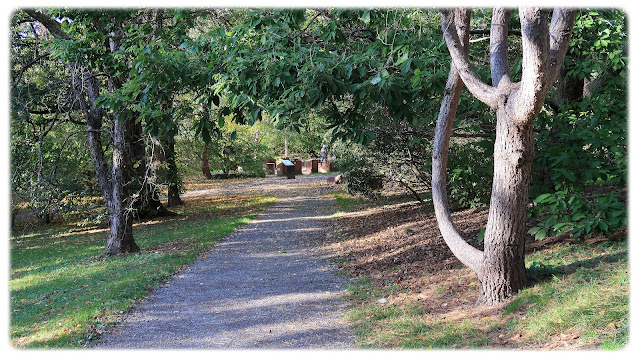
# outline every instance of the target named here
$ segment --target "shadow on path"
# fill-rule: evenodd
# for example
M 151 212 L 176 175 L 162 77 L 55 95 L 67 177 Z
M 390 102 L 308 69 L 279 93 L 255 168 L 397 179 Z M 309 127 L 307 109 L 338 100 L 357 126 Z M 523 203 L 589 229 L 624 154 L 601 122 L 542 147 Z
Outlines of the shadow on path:
M 333 213 L 334 200 L 327 194 L 330 189 L 325 183 L 326 176 L 310 176 L 295 182 L 283 182 L 292 187 L 291 191 L 280 192 L 278 202 L 250 223 L 217 244 L 213 249 L 171 280 L 167 285 L 152 292 L 149 298 L 131 312 L 117 332 L 103 336 L 98 346 L 102 348 L 166 348 L 287 349 L 352 349 L 354 337 L 343 318 L 346 312 L 345 303 L 341 296 L 348 280 L 335 276 L 335 270 L 328 261 L 331 255 L 322 245 L 329 232 L 326 219 Z M 260 185 L 243 183 L 243 189 L 253 186 L 259 191 Z M 234 191 L 230 186 L 222 188 L 220 192 Z

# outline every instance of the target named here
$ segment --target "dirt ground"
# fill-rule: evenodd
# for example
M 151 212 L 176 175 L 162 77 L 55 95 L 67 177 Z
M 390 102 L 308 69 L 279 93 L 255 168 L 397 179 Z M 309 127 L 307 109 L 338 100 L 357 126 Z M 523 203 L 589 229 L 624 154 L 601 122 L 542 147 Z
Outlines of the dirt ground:
M 332 244 L 335 251 L 341 253 L 344 259 L 341 266 L 357 277 L 364 276 L 371 278 L 374 285 L 380 287 L 394 283 L 398 285 L 406 295 L 391 299 L 391 301 L 409 301 L 430 298 L 425 305 L 431 313 L 441 312 L 455 306 L 469 307 L 474 305 L 477 298 L 475 276 L 473 272 L 463 267 L 453 255 L 442 239 L 433 213 L 429 213 L 416 202 L 410 202 L 371 208 L 348 214 L 337 219 L 340 230 L 339 240 Z M 465 238 L 476 237 L 486 222 L 487 213 L 486 209 L 472 209 L 453 214 L 454 221 Z M 481 249 L 481 244 L 476 242 L 474 245 Z M 455 280 L 450 280 L 453 271 Z M 442 291 L 441 295 L 435 294 Z
M 397 305 L 421 303 L 426 314 L 442 319 L 453 320 L 465 318 L 487 319 L 487 323 L 500 321 L 505 305 L 486 307 L 476 305 L 479 285 L 476 275 L 457 260 L 442 239 L 432 209 L 423 207 L 417 201 L 388 205 L 368 205 L 337 218 L 338 235 L 330 246 L 342 259 L 339 265 L 343 271 L 348 272 L 351 276 L 371 278 L 373 285 L 379 288 L 395 288 L 387 298 L 389 305 Z M 477 238 L 479 231 L 487 224 L 488 208 L 477 208 L 452 213 L 453 220 L 464 238 Z M 545 343 L 542 347 L 524 346 L 520 337 L 500 328 L 490 332 L 490 348 L 549 349 L 566 348 L 566 337 Z M 558 236 L 535 242 L 532 237 L 526 239 L 526 252 L 550 250 L 558 243 L 575 241 L 567 236 Z M 619 232 L 608 238 L 600 237 L 587 240 L 586 244 L 624 237 L 626 232 Z M 470 243 L 481 250 L 483 245 L 475 240 Z

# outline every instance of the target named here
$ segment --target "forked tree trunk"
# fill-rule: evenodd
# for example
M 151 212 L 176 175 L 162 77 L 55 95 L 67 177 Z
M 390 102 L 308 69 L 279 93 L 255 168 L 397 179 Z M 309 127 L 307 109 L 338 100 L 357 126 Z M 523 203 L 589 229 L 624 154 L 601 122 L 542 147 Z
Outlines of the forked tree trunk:
M 433 151 L 432 180 L 434 206 L 438 223 L 445 241 L 459 260 L 477 273 L 481 285 L 478 304 L 497 304 L 522 288 L 526 282 L 524 256 L 526 228 L 525 224 L 534 142 L 532 123 L 540 111 L 546 95 L 556 77 L 566 52 L 575 17 L 575 10 L 555 9 L 549 32 L 548 11 L 528 8 L 520 10 L 523 39 L 523 71 L 521 83 L 511 83 L 507 54 L 507 40 L 509 11 L 502 9 L 494 9 L 491 30 L 491 59 L 492 87 L 481 81 L 467 58 L 469 10 L 456 10 L 455 15 L 449 10 L 442 11 L 442 23 L 446 42 L 452 57 L 452 66 L 437 124 Z M 461 89 L 459 77 L 472 94 L 496 111 L 497 119 L 496 137 L 494 148 L 494 174 L 489 213 L 484 239 L 484 250 L 480 251 L 471 246 L 462 238 L 452 222 L 446 197 L 446 169 L 449 140 Z

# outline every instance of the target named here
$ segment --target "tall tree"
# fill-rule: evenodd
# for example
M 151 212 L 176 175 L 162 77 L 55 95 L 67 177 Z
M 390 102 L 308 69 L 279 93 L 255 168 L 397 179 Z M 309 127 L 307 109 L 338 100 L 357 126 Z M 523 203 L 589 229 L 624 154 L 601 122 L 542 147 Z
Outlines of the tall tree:
M 132 176 L 132 166 L 131 129 L 134 124 L 132 113 L 126 110 L 113 113 L 113 126 L 110 133 L 113 146 L 110 172 L 102 141 L 103 121 L 107 113 L 97 105 L 103 83 L 97 79 L 101 76 L 107 75 L 107 88 L 112 92 L 122 87 L 122 80 L 116 73 L 115 69 L 109 64 L 110 54 L 116 51 L 120 40 L 115 32 L 108 33 L 104 28 L 91 30 L 104 30 L 108 34 L 100 33 L 106 40 L 102 49 L 95 50 L 105 60 L 102 64 L 105 74 L 98 73 L 95 66 L 91 67 L 89 62 L 75 54 L 62 54 L 71 73 L 71 87 L 81 111 L 84 115 L 87 125 L 88 143 L 94 165 L 95 172 L 108 208 L 109 218 L 109 232 L 106 245 L 102 255 L 106 256 L 140 251 L 134 240 L 132 229 L 133 217 L 128 187 Z M 47 28 L 50 33 L 64 44 L 76 42 L 81 46 L 82 40 L 74 37 L 62 28 L 61 23 L 48 14 L 32 9 L 24 9 L 30 16 Z M 105 26 L 104 20 L 112 24 L 123 18 L 98 13 L 93 20 L 94 25 Z
M 522 35 L 522 80 L 517 83 L 512 82 L 507 55 L 509 9 L 493 9 L 490 39 L 491 86 L 484 83 L 476 72 L 465 52 L 470 10 L 442 10 L 442 26 L 446 43 L 452 58 L 452 67 L 439 117 L 436 143 L 433 154 L 433 195 L 437 218 L 444 239 L 458 259 L 476 273 L 481 284 L 478 302 L 484 304 L 499 303 L 522 288 L 526 281 L 524 258 L 526 228 L 525 224 L 531 166 L 533 158 L 533 131 L 532 124 L 542 107 L 545 97 L 555 80 L 567 50 L 575 19 L 575 10 L 556 8 L 549 24 L 549 11 L 537 8 L 521 8 L 519 12 Z M 494 110 L 497 117 L 496 138 L 494 148 L 494 174 L 488 219 L 484 239 L 484 250 L 480 251 L 465 242 L 452 224 L 447 204 L 444 184 L 449 136 L 461 88 L 460 80 L 474 96 Z

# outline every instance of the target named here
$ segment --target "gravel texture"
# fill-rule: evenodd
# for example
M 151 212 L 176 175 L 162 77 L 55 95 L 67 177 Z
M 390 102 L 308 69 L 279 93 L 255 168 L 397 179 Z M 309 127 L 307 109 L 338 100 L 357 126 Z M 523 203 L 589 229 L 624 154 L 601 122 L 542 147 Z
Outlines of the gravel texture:
M 186 193 L 184 197 L 236 194 L 275 194 L 279 201 L 247 225 L 221 241 L 192 265 L 176 275 L 164 286 L 153 291 L 147 300 L 132 310 L 115 333 L 105 334 L 97 346 L 102 348 L 153 349 L 185 348 L 206 349 L 353 349 L 354 336 L 344 319 L 346 304 L 342 297 L 348 279 L 337 276 L 329 259 L 331 254 L 322 243 L 331 235 L 327 219 L 336 210 L 334 201 L 327 193 L 332 189 L 326 182 L 327 175 L 313 175 L 289 179 L 273 176 L 263 179 L 238 181 Z

